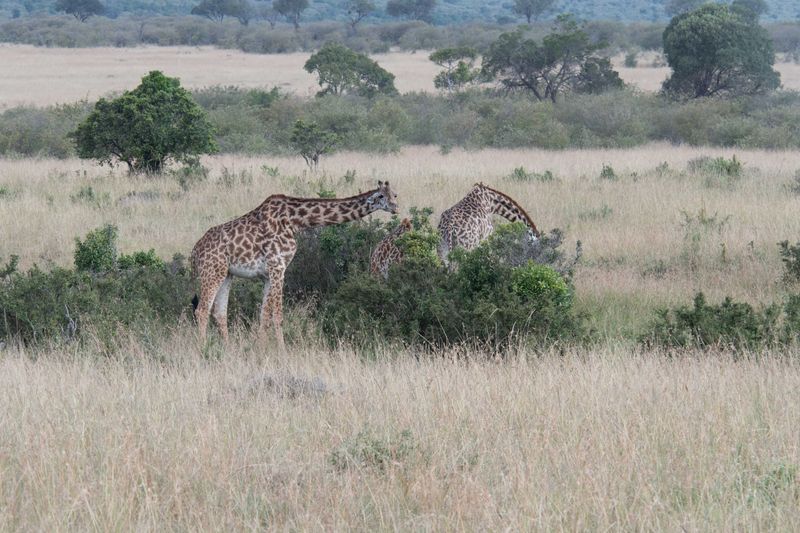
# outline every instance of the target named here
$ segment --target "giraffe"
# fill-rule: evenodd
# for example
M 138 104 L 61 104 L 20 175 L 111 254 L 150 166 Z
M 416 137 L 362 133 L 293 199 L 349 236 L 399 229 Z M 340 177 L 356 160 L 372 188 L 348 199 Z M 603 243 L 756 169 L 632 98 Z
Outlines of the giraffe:
M 405 217 L 397 227 L 383 238 L 371 254 L 370 267 L 370 272 L 375 275 L 379 275 L 386 279 L 391 265 L 402 260 L 402 252 L 395 242 L 399 237 L 412 229 L 411 221 Z
M 273 195 L 266 198 L 259 206 L 240 217 L 209 229 L 194 246 L 191 256 L 192 273 L 200 284 L 200 296 L 195 298 L 195 313 L 201 341 L 205 340 L 210 312 L 216 321 L 223 339 L 228 341 L 227 306 L 230 289 L 234 277 L 265 280 L 260 315 L 259 335 L 263 337 L 268 320 L 272 319 L 279 348 L 284 349 L 282 326 L 282 306 L 284 274 L 296 251 L 295 233 L 306 228 L 337 224 L 360 219 L 379 209 L 393 213 L 398 213 L 397 196 L 386 182 L 378 181 L 378 188 L 352 197 L 337 199 L 312 199 Z
M 528 233 L 531 240 L 536 241 L 540 237 L 540 233 L 532 220 L 522 207 L 514 200 L 505 194 L 480 183 L 476 183 L 468 194 L 457 203 L 442 213 L 438 226 L 440 241 L 437 252 L 443 263 L 448 264 L 447 258 L 451 250 L 460 247 L 470 251 L 475 248 L 493 232 L 492 216 L 496 214 L 513 222 L 523 222 L 528 228 Z

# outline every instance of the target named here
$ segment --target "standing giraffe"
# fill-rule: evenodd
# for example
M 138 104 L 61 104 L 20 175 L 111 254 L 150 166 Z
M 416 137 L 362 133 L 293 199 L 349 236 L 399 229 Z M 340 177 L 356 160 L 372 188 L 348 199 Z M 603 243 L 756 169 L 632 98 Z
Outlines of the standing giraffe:
M 468 251 L 475 248 L 493 232 L 492 218 L 494 214 L 513 222 L 523 222 L 528 228 L 528 232 L 532 241 L 538 240 L 540 234 L 535 224 L 521 206 L 506 194 L 491 188 L 481 183 L 474 185 L 471 191 L 457 203 L 442 213 L 438 226 L 440 241 L 437 252 L 443 263 L 448 264 L 447 258 L 451 250 L 461 247 Z
M 411 221 L 406 217 L 398 226 L 383 238 L 372 253 L 370 263 L 370 272 L 375 275 L 379 275 L 386 279 L 391 265 L 402 260 L 403 253 L 395 243 L 399 237 L 412 229 Z
M 195 245 L 191 255 L 192 274 L 200 281 L 200 294 L 196 301 L 195 315 L 201 340 L 205 339 L 210 311 L 217 323 L 223 339 L 227 341 L 227 304 L 233 277 L 260 278 L 265 282 L 260 313 L 259 335 L 265 334 L 267 319 L 272 319 L 279 347 L 284 347 L 282 327 L 282 305 L 284 274 L 296 251 L 295 233 L 306 228 L 337 224 L 360 219 L 377 210 L 383 210 L 393 213 L 398 212 L 397 195 L 390 189 L 389 182 L 378 182 L 378 189 L 351 197 L 339 199 L 311 199 L 272 195 L 256 208 L 240 217 L 209 229 Z

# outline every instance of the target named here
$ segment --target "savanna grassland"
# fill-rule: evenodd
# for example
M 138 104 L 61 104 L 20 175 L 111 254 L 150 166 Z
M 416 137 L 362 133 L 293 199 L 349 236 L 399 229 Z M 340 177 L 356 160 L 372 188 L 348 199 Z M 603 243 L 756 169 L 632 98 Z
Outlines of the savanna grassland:
M 522 344 L 501 355 L 477 348 L 454 347 L 435 352 L 385 345 L 367 352 L 323 342 L 304 307 L 291 308 L 287 319 L 288 353 L 258 342 L 250 329 L 237 323 L 231 344 L 199 346 L 188 312 L 157 336 L 120 331 L 112 354 L 96 339 L 25 346 L 6 338 L 0 353 L 0 529 L 7 530 L 469 530 L 794 530 L 800 528 L 799 353 L 797 347 L 753 353 L 720 350 L 667 352 L 643 347 L 635 341 L 658 308 L 689 302 L 699 289 L 713 302 L 728 296 L 757 306 L 781 300 L 788 291 L 776 242 L 800 240 L 800 152 L 648 144 L 631 149 L 466 149 L 408 145 L 391 154 L 344 152 L 324 156 L 315 173 L 298 157 L 226 154 L 203 158 L 208 176 L 181 182 L 176 175 L 137 177 L 78 159 L 0 158 L 0 260 L 18 254 L 20 269 L 70 267 L 77 238 L 106 223 L 118 226 L 120 252 L 152 249 L 162 258 L 186 254 L 207 228 L 246 212 L 274 192 L 308 197 L 329 189 L 341 196 L 372 188 L 378 179 L 392 182 L 404 213 L 412 206 L 434 208 L 433 221 L 479 180 L 506 192 L 523 204 L 541 230 L 563 229 L 568 253 L 581 241 L 583 254 L 574 271 L 576 309 L 590 318 L 591 342 L 537 349 Z M 281 82 L 303 95 L 313 92 L 313 81 L 299 67 L 306 55 L 250 56 L 231 51 L 193 50 L 175 56 L 161 49 L 106 50 L 97 61 L 113 78 L 92 77 L 83 50 L 37 50 L 37 66 L 0 80 L 1 102 L 51 104 L 129 87 L 150 68 L 165 68 L 191 86 L 222 85 L 269 86 Z M 401 91 L 428 89 L 434 67 L 423 54 L 388 54 Z M 720 157 L 741 163 L 741 169 L 727 174 L 712 165 Z M 656 69 L 644 66 L 620 71 L 623 77 Z M 205 53 L 221 59 L 212 69 Z M 69 82 L 73 68 L 87 68 Z M 146 54 L 163 54 L 163 65 Z
M 303 96 L 311 96 L 319 90 L 315 77 L 302 69 L 310 54 L 302 52 L 279 54 L 250 54 L 235 50 L 218 49 L 210 46 L 147 46 L 124 48 L 44 48 L 27 45 L 0 44 L 0 63 L 15 75 L 0 78 L 0 110 L 22 105 L 41 106 L 74 102 L 81 99 L 93 100 L 111 91 L 120 92 L 133 86 L 150 70 L 161 70 L 181 79 L 183 86 L 194 89 L 217 85 L 233 85 L 246 88 L 274 87 Z M 422 50 L 415 52 L 397 51 L 371 55 L 380 65 L 396 76 L 396 88 L 403 93 L 413 91 L 434 92 L 433 78 L 440 69 L 428 59 L 429 52 Z M 616 57 L 614 63 L 624 81 L 645 91 L 657 91 L 670 72 L 659 55 L 653 52 L 640 53 L 636 68 L 624 68 L 622 56 Z M 800 65 L 788 60 L 775 64 L 786 89 L 800 90 Z

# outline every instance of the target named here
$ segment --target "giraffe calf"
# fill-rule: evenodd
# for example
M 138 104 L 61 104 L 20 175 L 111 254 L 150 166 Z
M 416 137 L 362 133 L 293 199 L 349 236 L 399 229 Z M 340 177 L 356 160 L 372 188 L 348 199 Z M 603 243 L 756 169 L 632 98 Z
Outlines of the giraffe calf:
M 387 280 L 389 269 L 392 264 L 400 262 L 403 256 L 402 252 L 396 243 L 398 238 L 412 229 L 411 223 L 409 219 L 405 217 L 398 226 L 381 240 L 372 253 L 370 263 L 370 272 L 374 275 L 379 275 Z

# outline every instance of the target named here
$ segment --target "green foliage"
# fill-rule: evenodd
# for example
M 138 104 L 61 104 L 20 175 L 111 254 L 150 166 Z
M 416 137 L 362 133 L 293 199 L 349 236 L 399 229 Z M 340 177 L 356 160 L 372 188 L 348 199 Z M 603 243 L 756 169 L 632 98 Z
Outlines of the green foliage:
M 337 95 L 348 93 L 357 94 L 361 96 L 370 97 L 380 94 L 389 95 L 396 95 L 397 91 L 394 85 L 394 75 L 385 70 L 367 56 L 356 52 L 338 43 L 328 43 L 308 59 L 304 66 L 305 71 L 317 74 L 319 84 L 323 89 L 319 92 L 318 96 L 329 94 Z
M 323 305 L 321 312 L 323 331 L 333 340 L 344 338 L 360 345 L 392 341 L 408 344 L 439 346 L 456 343 L 487 343 L 500 347 L 519 340 L 536 344 L 547 344 L 562 339 L 574 339 L 583 335 L 582 321 L 572 312 L 572 291 L 566 280 L 550 266 L 530 262 L 532 255 L 556 267 L 562 256 L 552 248 L 547 252 L 531 250 L 524 225 L 505 225 L 474 251 L 450 254 L 459 267 L 455 273 L 424 257 L 412 256 L 393 266 L 385 283 L 363 272 L 354 272 L 345 279 Z
M 391 16 L 396 17 L 404 17 L 417 20 L 426 21 L 431 21 L 432 12 L 436 4 L 436 0 L 388 0 L 386 7 L 386 13 Z
M 163 269 L 166 265 L 164 261 L 156 255 L 154 249 L 150 249 L 149 251 L 138 251 L 128 255 L 120 255 L 117 261 L 117 265 L 120 270 L 127 270 L 139 268 L 150 268 Z
M 603 180 L 614 181 L 618 180 L 618 176 L 615 171 L 611 165 L 603 164 L 603 166 L 599 176 L 599 179 Z
M 410 430 L 404 430 L 398 434 L 390 434 L 383 437 L 375 435 L 371 430 L 365 429 L 343 443 L 330 454 L 329 459 L 330 464 L 338 471 L 353 469 L 361 470 L 367 468 L 371 468 L 383 472 L 401 466 L 419 452 L 419 447 Z
M 74 16 L 79 21 L 84 22 L 90 17 L 96 15 L 101 15 L 105 13 L 105 8 L 99 0 L 56 0 L 55 6 L 55 10 L 61 12 Z
M 320 156 L 332 152 L 338 141 L 338 137 L 335 133 L 328 131 L 323 131 L 316 122 L 305 123 L 301 120 L 296 120 L 290 141 L 293 147 L 303 158 L 309 167 L 313 169 L 317 168 Z
M 192 8 L 191 14 L 203 16 L 213 21 L 220 22 L 227 16 L 237 19 L 243 25 L 248 25 L 250 21 L 255 15 L 255 10 L 248 0 L 202 0 L 200 4 Z
M 800 242 L 790 246 L 788 239 L 778 243 L 781 259 L 784 264 L 784 277 L 787 281 L 794 282 L 800 282 Z
M 355 32 L 358 23 L 371 14 L 376 11 L 376 5 L 370 0 L 349 0 L 347 4 L 347 14 L 349 18 L 351 26 Z
M 556 0 L 515 0 L 512 10 L 517 15 L 525 17 L 528 24 L 530 24 L 532 19 L 537 22 L 541 16 L 553 8 Z
M 638 63 L 637 56 L 638 54 L 635 52 L 630 52 L 625 55 L 624 62 L 624 66 L 628 68 L 636 68 Z
M 73 133 L 78 154 L 81 158 L 96 159 L 102 164 L 112 165 L 117 161 L 125 162 L 130 172 L 159 173 L 170 159 L 182 162 L 192 161 L 200 154 L 213 152 L 217 148 L 212 136 L 213 130 L 202 109 L 193 102 L 188 92 L 181 88 L 178 79 L 167 77 L 157 71 L 153 71 L 144 77 L 138 87 L 110 101 L 102 98 L 96 103 L 94 109 Z
M 309 6 L 309 0 L 274 0 L 272 6 L 276 12 L 285 17 L 292 23 L 295 29 L 299 29 L 299 23 L 302 12 L 306 10 Z
M 529 182 L 529 181 L 545 183 L 556 181 L 556 177 L 549 169 L 541 173 L 525 171 L 525 167 L 521 166 L 519 167 L 515 167 L 511 174 L 510 174 L 505 178 L 514 181 Z
M 98 273 L 111 271 L 115 269 L 117 264 L 117 253 L 116 241 L 118 232 L 116 227 L 112 225 L 106 225 L 88 233 L 83 241 L 76 238 L 76 246 L 74 254 L 74 260 L 75 268 L 79 271 L 85 271 Z
M 771 40 L 765 31 L 754 18 L 744 16 L 729 6 L 718 4 L 707 4 L 693 11 L 676 16 L 664 32 L 664 53 L 673 72 L 670 78 L 664 82 L 663 89 L 668 94 L 697 98 L 706 96 L 755 94 L 769 91 L 780 86 L 780 76 L 772 67 L 775 61 L 775 55 Z
M 477 56 L 476 50 L 470 47 L 456 47 L 440 49 L 434 52 L 429 57 L 430 60 L 445 69 L 434 77 L 434 86 L 439 89 L 445 89 L 449 91 L 457 91 L 476 80 L 480 73 L 479 69 L 474 68 L 474 62 Z
M 570 91 L 583 92 L 599 92 L 612 88 L 622 88 L 622 82 L 607 60 L 594 55 L 602 46 L 592 43 L 587 32 L 570 16 L 563 15 L 558 17 L 551 33 L 544 37 L 540 43 L 534 39 L 526 37 L 522 29 L 500 35 L 484 56 L 483 65 L 484 72 L 493 77 L 498 77 L 501 84 L 507 89 L 527 91 L 541 101 L 547 99 L 555 102 L 559 94 Z
M 737 350 L 756 350 L 766 348 L 777 343 L 792 342 L 790 335 L 797 335 L 798 331 L 792 329 L 791 321 L 785 319 L 798 310 L 796 301 L 791 300 L 782 308 L 774 304 L 757 310 L 747 303 L 735 302 L 728 297 L 719 305 L 708 304 L 703 293 L 696 293 L 692 307 L 683 306 L 670 310 L 666 309 L 658 311 L 655 319 L 641 341 L 647 344 L 668 347 L 695 348 L 723 348 Z M 780 321 L 783 315 L 787 327 L 780 329 Z

